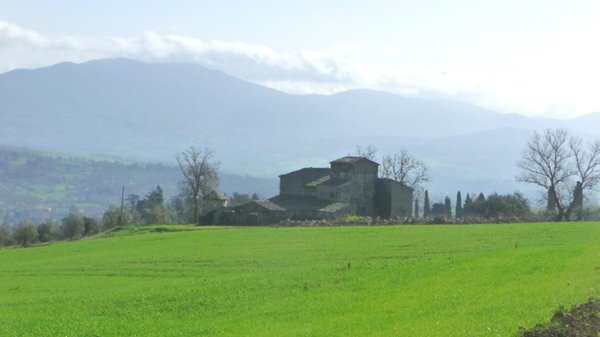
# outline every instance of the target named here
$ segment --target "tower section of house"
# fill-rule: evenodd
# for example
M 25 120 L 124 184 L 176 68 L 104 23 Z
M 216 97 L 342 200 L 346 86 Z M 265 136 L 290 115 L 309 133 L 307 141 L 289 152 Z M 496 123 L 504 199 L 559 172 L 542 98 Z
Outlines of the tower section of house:
M 376 189 L 376 184 L 379 164 L 364 157 L 359 157 L 348 156 L 330 162 L 332 174 L 330 179 L 335 187 L 339 187 L 331 191 L 336 199 L 341 201 L 356 204 L 357 215 L 371 216 L 375 216 L 374 200 Z

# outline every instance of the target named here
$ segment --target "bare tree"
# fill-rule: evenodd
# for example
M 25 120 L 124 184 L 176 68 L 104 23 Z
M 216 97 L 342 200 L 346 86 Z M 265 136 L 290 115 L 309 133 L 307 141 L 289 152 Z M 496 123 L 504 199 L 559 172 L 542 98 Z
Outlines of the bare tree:
M 417 159 L 404 150 L 403 150 L 398 153 L 384 156 L 382 159 L 380 174 L 382 178 L 386 178 L 393 179 L 401 183 L 414 189 L 418 189 L 422 187 L 422 184 L 429 181 L 429 173 L 428 168 L 425 163 Z
M 198 222 L 198 217 L 200 209 L 200 203 L 203 197 L 210 192 L 218 188 L 218 163 L 212 162 L 213 153 L 210 149 L 206 148 L 199 149 L 192 146 L 178 155 L 177 160 L 180 170 L 184 178 L 181 184 L 182 193 L 191 201 L 192 213 L 192 217 L 191 221 L 194 223 Z
M 527 144 L 518 165 L 522 172 L 517 176 L 517 180 L 544 188 L 548 199 L 548 208 L 557 212 L 555 221 L 569 220 L 574 211 L 581 206 L 584 194 L 592 190 L 600 181 L 600 140 L 586 145 L 580 138 L 573 136 L 565 129 L 547 129 L 542 133 L 534 132 Z
M 355 153 L 357 156 L 364 157 L 375 162 L 377 149 L 372 145 L 368 145 L 367 147 L 363 148 L 359 145 L 358 146 L 357 144 Z

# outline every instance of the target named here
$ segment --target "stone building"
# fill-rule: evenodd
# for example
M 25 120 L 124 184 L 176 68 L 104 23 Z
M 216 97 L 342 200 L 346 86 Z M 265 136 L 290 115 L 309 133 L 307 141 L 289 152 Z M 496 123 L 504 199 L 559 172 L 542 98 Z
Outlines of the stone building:
M 225 207 L 209 213 L 204 219 L 203 223 L 212 224 L 244 224 L 248 225 L 273 223 L 286 219 L 300 220 L 323 219 L 330 219 L 349 214 L 386 218 L 407 217 L 412 215 L 413 189 L 398 182 L 390 179 L 378 178 L 378 168 L 379 164 L 364 157 L 347 156 L 330 162 L 330 168 L 305 168 L 285 174 L 279 176 L 280 180 L 280 194 L 267 200 L 259 200 L 235 207 Z
M 228 198 L 223 193 L 213 190 L 208 193 L 203 197 L 203 201 L 202 205 L 205 213 L 211 211 L 222 208 L 228 206 Z

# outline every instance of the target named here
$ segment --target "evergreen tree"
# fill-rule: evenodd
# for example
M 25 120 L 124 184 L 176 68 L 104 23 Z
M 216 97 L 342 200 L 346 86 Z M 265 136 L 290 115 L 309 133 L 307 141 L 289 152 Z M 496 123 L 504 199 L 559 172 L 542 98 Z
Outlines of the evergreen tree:
M 472 203 L 469 208 L 469 215 L 474 216 L 485 216 L 486 212 L 486 199 L 484 194 L 480 193 L 477 197 Z
M 414 216 L 415 218 L 419 218 L 419 199 L 417 198 L 415 198 L 414 205 Z
M 479 198 L 472 204 L 469 215 L 487 218 L 508 217 L 516 217 L 525 218 L 529 217 L 531 213 L 528 201 L 521 194 L 517 193 L 501 195 L 494 193 L 485 199 Z
M 458 190 L 456 198 L 455 215 L 456 218 L 462 218 L 463 216 L 463 212 L 462 201 L 461 192 L 459 191 Z
M 424 203 L 423 217 L 428 217 L 430 214 L 430 203 L 429 199 L 428 192 L 429 191 L 425 190 Z
M 147 200 L 150 207 L 163 207 L 164 198 L 163 195 L 163 191 L 159 184 L 157 187 L 146 196 L 146 200 Z
M 157 186 L 154 190 L 150 191 L 145 197 L 137 202 L 137 209 L 142 215 L 146 210 L 158 207 L 163 207 L 163 191 L 161 187 Z
M 142 199 L 137 201 L 136 208 L 137 215 L 139 215 L 141 221 L 146 224 L 166 223 L 172 221 L 162 216 L 165 211 L 163 204 L 164 200 L 162 187 L 158 186 L 153 190 L 152 190 Z M 132 197 L 131 200 L 135 200 Z
M 133 211 L 137 209 L 138 203 L 139 203 L 141 199 L 139 195 L 133 194 L 129 194 L 126 199 L 126 204 L 128 208 L 128 209 Z
M 447 196 L 446 196 L 444 204 L 445 210 L 445 215 L 449 217 L 453 216 L 452 215 L 452 212 L 451 201 L 449 197 Z
M 470 193 L 467 193 L 463 209 L 463 216 L 468 216 L 472 214 L 472 208 L 473 202 L 469 194 Z
M 435 217 L 445 215 L 446 213 L 446 209 L 445 204 L 441 203 L 433 203 L 432 207 L 431 205 L 430 215 L 431 217 Z

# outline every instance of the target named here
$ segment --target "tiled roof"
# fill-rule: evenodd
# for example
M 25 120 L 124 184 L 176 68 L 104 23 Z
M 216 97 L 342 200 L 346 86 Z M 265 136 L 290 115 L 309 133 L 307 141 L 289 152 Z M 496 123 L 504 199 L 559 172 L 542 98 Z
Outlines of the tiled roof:
M 401 186 L 407 189 L 413 190 L 414 192 L 414 189 L 409 186 L 406 185 L 393 179 L 387 178 L 377 178 L 378 181 L 381 181 L 386 183 L 402 185 Z
M 288 195 L 279 195 L 268 200 L 287 210 L 298 211 L 314 211 L 332 213 L 338 212 L 340 210 L 348 207 L 352 207 L 352 205 L 347 203 L 323 200 L 308 196 Z
M 346 156 L 341 158 L 340 158 L 333 161 L 330 163 L 354 163 L 360 161 L 367 161 L 377 165 L 379 165 L 379 164 L 369 159 L 364 157 L 354 156 Z
M 255 203 L 260 206 L 271 211 L 284 211 L 284 208 L 283 208 L 278 205 L 274 203 L 269 200 L 254 200 L 249 203 Z
M 333 177 L 327 181 L 323 182 L 322 186 L 323 185 L 328 186 L 340 186 L 349 183 L 350 181 L 349 179 L 333 178 Z
M 325 175 L 330 173 L 332 169 L 328 168 L 314 168 L 310 167 L 308 168 L 304 168 L 294 171 L 280 175 L 280 177 L 284 176 L 300 174 L 323 174 Z
M 348 203 L 338 202 L 334 202 L 318 210 L 322 212 L 335 213 L 345 208 L 349 207 L 353 206 L 352 205 Z
M 310 187 L 314 187 L 322 184 L 330 180 L 331 178 L 331 176 L 327 175 L 329 176 L 325 176 L 313 181 L 306 184 L 306 186 Z
M 318 210 L 326 206 L 332 202 L 322 200 L 309 196 L 291 195 L 278 195 L 268 200 L 275 204 L 281 207 L 290 210 Z

